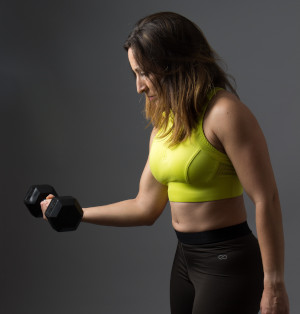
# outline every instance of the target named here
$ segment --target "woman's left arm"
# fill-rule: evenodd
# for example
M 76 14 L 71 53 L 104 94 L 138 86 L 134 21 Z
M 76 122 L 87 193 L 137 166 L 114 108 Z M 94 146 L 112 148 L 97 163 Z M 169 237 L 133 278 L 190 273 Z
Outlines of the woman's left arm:
M 256 229 L 262 257 L 264 273 L 264 290 L 261 302 L 261 314 L 289 314 L 289 304 L 284 282 L 284 240 L 281 210 L 279 196 L 266 142 L 262 131 L 256 119 L 249 109 L 233 95 L 225 97 L 221 97 L 217 100 L 215 105 L 212 110 L 213 122 L 213 131 L 222 144 L 236 171 L 242 185 L 245 191 L 256 206 Z

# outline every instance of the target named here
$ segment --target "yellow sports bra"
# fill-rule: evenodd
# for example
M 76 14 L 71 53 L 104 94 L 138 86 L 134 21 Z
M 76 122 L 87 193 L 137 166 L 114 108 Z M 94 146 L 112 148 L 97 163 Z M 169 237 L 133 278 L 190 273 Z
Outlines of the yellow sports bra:
M 208 100 L 204 107 L 200 120 L 199 127 L 193 131 L 190 137 L 176 146 L 168 149 L 166 142 L 170 134 L 164 138 L 157 138 L 159 131 L 153 139 L 150 151 L 149 160 L 151 171 L 156 180 L 163 184 L 168 186 L 168 191 L 169 201 L 176 202 L 203 202 L 235 197 L 243 194 L 243 188 L 240 182 L 233 166 L 228 156 L 215 148 L 206 138 L 203 131 L 203 119 L 208 103 L 215 93 L 223 88 L 214 88 L 207 96 Z M 168 128 L 172 126 L 172 118 L 170 118 Z

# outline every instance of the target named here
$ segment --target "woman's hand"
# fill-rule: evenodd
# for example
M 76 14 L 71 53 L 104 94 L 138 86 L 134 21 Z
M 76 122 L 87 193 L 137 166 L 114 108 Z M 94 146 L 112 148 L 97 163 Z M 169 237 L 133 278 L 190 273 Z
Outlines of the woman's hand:
M 50 194 L 45 198 L 47 199 L 45 199 L 40 203 L 42 212 L 43 214 L 43 219 L 46 220 L 47 220 L 46 215 L 45 217 L 45 213 L 51 201 L 55 196 L 51 194 Z
M 269 287 L 265 287 L 263 293 L 260 306 L 261 312 L 261 314 L 289 314 L 289 302 L 286 290 L 284 285 L 279 285 L 281 286 Z

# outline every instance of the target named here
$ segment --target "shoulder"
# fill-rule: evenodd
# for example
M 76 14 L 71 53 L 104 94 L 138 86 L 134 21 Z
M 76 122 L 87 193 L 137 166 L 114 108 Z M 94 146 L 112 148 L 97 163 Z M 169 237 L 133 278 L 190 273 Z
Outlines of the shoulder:
M 214 118 L 223 117 L 226 115 L 234 113 L 234 114 L 239 115 L 247 109 L 249 110 L 246 106 L 237 96 L 230 92 L 225 90 L 222 90 L 217 93 L 211 100 L 208 106 L 207 111 L 207 115 Z
M 237 96 L 232 93 L 228 91 L 219 91 L 211 100 L 208 106 L 207 111 L 207 115 L 206 119 L 210 129 L 221 142 L 227 138 L 225 137 L 239 135 L 240 138 L 247 135 L 250 132 L 259 127 L 256 118 L 250 110 Z

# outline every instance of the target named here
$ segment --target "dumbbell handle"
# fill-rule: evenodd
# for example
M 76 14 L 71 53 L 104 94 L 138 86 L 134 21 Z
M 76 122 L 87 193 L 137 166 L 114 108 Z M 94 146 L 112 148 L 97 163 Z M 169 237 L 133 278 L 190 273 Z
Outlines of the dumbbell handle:
M 40 205 L 41 201 L 45 199 L 49 194 L 53 194 L 56 198 L 58 195 L 54 188 L 52 186 L 45 184 L 41 184 L 43 185 L 32 185 L 29 189 L 25 197 L 24 202 L 24 203 L 34 217 L 43 217 L 43 214 Z

